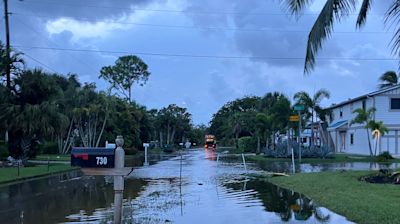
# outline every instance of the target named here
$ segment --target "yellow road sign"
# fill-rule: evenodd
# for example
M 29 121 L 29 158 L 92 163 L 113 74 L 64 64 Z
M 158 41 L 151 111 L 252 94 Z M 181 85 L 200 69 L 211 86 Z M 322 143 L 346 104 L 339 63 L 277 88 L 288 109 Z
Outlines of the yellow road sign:
M 299 116 L 297 115 L 292 115 L 289 117 L 289 121 L 299 121 Z

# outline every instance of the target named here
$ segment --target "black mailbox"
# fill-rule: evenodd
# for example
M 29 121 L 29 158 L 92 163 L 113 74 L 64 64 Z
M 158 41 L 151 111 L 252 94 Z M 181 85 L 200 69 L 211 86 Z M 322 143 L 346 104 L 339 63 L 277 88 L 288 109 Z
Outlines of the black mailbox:
M 77 147 L 73 147 L 71 153 L 71 166 L 77 166 L 91 168 L 114 168 L 115 156 L 115 150 L 111 148 L 89 148 Z

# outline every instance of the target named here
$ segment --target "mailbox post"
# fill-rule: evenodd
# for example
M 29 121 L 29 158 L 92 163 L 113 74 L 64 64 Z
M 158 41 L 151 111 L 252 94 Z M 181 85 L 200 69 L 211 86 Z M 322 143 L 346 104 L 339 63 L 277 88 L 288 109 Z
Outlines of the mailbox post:
M 122 207 L 124 184 L 124 176 L 126 176 L 133 171 L 134 168 L 124 167 L 125 153 L 122 147 L 124 143 L 124 140 L 122 136 L 117 136 L 116 143 L 117 147 L 115 150 L 111 148 L 73 148 L 71 152 L 71 166 L 80 166 L 82 171 L 86 175 L 90 175 L 94 176 L 98 175 L 103 176 L 114 176 L 114 224 L 121 224 L 122 212 Z
M 114 223 L 117 224 L 121 223 L 122 213 L 123 189 L 124 191 L 124 177 L 120 175 L 121 176 L 114 176 L 114 190 L 115 194 L 114 199 L 114 207 L 115 205 L 114 214 Z M 124 168 L 125 153 L 122 147 L 124 143 L 124 140 L 122 136 L 117 136 L 116 142 L 117 146 L 116 150 L 115 151 L 115 168 Z
M 149 165 L 148 160 L 148 156 L 146 155 L 148 155 L 147 151 L 149 146 L 149 143 L 143 143 L 143 147 L 145 148 L 145 157 L 144 166 L 148 166 Z

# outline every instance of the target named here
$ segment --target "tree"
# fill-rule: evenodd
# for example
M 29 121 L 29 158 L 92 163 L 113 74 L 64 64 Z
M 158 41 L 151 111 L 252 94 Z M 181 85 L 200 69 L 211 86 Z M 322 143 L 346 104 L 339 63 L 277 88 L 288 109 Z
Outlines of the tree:
M 379 81 L 383 82 L 379 85 L 380 89 L 381 89 L 392 86 L 399 84 L 399 79 L 396 73 L 397 72 L 391 71 L 387 71 L 380 76 Z
M 12 49 L 10 49 L 10 59 L 7 58 L 7 50 L 5 46 L 0 42 L 0 72 L 1 76 L 4 76 L 7 83 L 7 87 L 10 88 L 11 86 L 11 77 L 7 77 L 7 72 L 6 70 L 8 66 L 11 74 L 17 75 L 21 73 L 25 63 L 20 52 L 18 52 Z
M 142 87 L 147 80 L 150 75 L 147 64 L 142 61 L 139 57 L 132 55 L 124 56 L 118 58 L 113 66 L 106 66 L 101 69 L 99 78 L 102 78 L 106 80 L 111 84 L 113 88 L 117 90 L 124 96 L 128 99 L 128 102 L 131 102 L 131 90 L 132 86 L 135 82 L 140 84 Z
M 62 112 L 59 104 L 57 100 L 60 96 L 61 91 L 54 80 L 47 74 L 40 70 L 37 69 L 24 71 L 18 78 L 14 79 L 16 87 L 15 93 L 7 103 L 2 103 L 0 107 L 0 123 L 4 123 L 9 129 L 11 138 L 10 141 L 14 149 L 19 149 L 19 152 L 11 152 L 14 154 L 25 157 L 31 155 L 30 148 L 32 140 L 49 136 L 55 134 L 57 130 L 65 128 L 68 124 L 68 118 Z
M 385 135 L 385 133 L 388 133 L 389 131 L 389 130 L 383 123 L 383 121 L 376 121 L 372 120 L 368 122 L 368 126 L 372 131 L 372 133 L 375 139 L 375 152 L 374 154 L 376 157 L 377 153 L 378 144 L 379 142 L 381 137 Z
M 320 120 L 325 120 L 326 111 L 322 109 L 320 105 L 321 101 L 326 98 L 330 99 L 330 94 L 327 90 L 323 89 L 319 89 L 312 97 L 306 92 L 305 91 L 301 91 L 297 93 L 293 97 L 297 104 L 301 104 L 305 106 L 306 110 L 311 118 L 311 124 L 315 123 L 314 122 L 314 117 L 318 117 L 323 118 Z M 311 146 L 315 145 L 314 144 L 314 128 L 311 128 Z M 319 114 L 316 113 L 319 112 Z
M 319 50 L 321 50 L 323 41 L 327 39 L 332 33 L 335 21 L 339 21 L 353 12 L 356 8 L 358 1 L 354 0 L 327 0 L 314 24 L 310 32 L 308 37 L 306 55 L 304 69 L 304 73 L 310 73 L 313 69 L 315 65 L 315 58 Z M 400 54 L 400 26 L 396 26 L 400 23 L 400 5 L 398 0 L 393 0 L 385 15 L 385 23 L 390 24 L 395 24 L 396 30 L 391 42 L 392 54 L 399 56 Z M 312 0 L 285 0 L 290 11 L 297 16 L 299 16 L 303 10 L 313 2 Z M 359 11 L 356 26 L 358 29 L 362 28 L 366 21 L 368 12 L 371 7 L 372 0 L 363 0 Z
M 372 107 L 367 110 L 360 108 L 354 110 L 353 113 L 357 113 L 356 117 L 352 120 L 351 119 L 350 125 L 357 124 L 365 124 L 365 128 L 367 133 L 368 144 L 370 153 L 370 156 L 373 157 L 374 155 L 373 151 L 372 150 L 370 138 L 370 132 L 369 130 L 371 126 L 370 123 L 372 121 L 372 117 L 376 110 L 376 108 Z
M 266 143 L 266 147 L 268 148 L 268 137 L 271 133 L 272 129 L 271 128 L 272 124 L 271 126 L 272 121 L 271 116 L 269 116 L 264 113 L 257 113 L 256 117 L 256 121 L 257 139 L 257 149 L 256 153 L 260 153 L 260 146 L 261 148 L 260 139 L 263 138 L 264 138 Z
M 157 121 L 159 129 L 160 145 L 161 147 L 164 139 L 164 133 L 166 133 L 166 144 L 172 144 L 175 142 L 176 136 L 181 142 L 184 137 L 188 135 L 191 127 L 191 114 L 184 108 L 178 106 L 174 104 L 172 104 L 167 107 L 163 108 L 158 112 L 157 117 Z

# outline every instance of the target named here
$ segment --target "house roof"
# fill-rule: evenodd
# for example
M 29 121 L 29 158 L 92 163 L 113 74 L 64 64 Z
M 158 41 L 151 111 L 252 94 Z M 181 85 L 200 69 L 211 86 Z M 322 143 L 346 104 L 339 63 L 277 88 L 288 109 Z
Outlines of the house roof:
M 348 120 L 342 120 L 344 121 L 339 121 L 331 125 L 326 129 L 330 130 L 335 130 L 343 126 L 348 124 Z
M 356 97 L 352 99 L 347 100 L 340 103 L 331 105 L 332 106 L 325 108 L 330 110 L 338 107 L 361 100 L 386 92 L 399 88 L 400 88 L 400 84 L 399 84 L 397 85 L 396 85 L 382 89 L 366 94 L 358 97 Z

